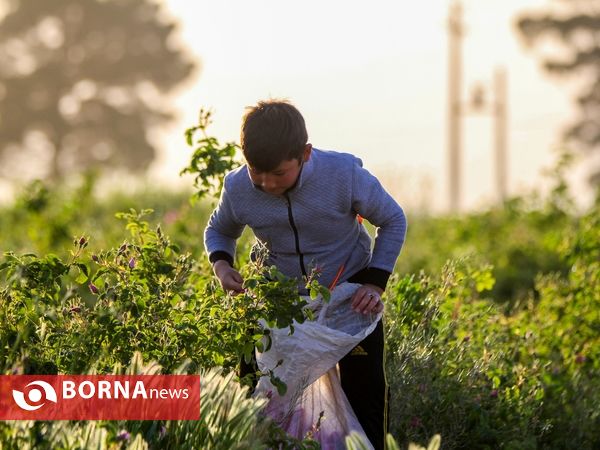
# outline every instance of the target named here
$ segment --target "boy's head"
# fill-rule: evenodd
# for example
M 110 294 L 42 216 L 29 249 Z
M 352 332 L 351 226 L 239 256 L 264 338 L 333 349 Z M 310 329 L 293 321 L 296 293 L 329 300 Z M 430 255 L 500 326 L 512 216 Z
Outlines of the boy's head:
M 283 161 L 297 160 L 300 164 L 305 153 L 308 137 L 304 119 L 296 107 L 285 101 L 279 100 L 260 101 L 255 107 L 249 107 L 243 118 L 241 132 L 241 144 L 244 156 L 249 166 L 260 172 L 270 172 L 280 166 Z

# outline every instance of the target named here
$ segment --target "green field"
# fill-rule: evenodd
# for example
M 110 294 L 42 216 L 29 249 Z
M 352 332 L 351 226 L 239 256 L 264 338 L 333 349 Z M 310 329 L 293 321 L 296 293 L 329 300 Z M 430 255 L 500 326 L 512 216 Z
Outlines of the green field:
M 0 368 L 2 374 L 111 373 L 203 373 L 202 422 L 0 422 L 0 447 L 8 449 L 37 448 L 266 448 L 283 442 L 284 448 L 313 448 L 309 439 L 294 443 L 256 413 L 263 403 L 246 397 L 233 372 L 240 358 L 251 351 L 257 338 L 246 330 L 261 316 L 284 325 L 303 314 L 287 282 L 266 282 L 245 259 L 253 237 L 246 233 L 240 244 L 238 264 L 255 283 L 251 296 L 226 297 L 214 281 L 202 247 L 202 232 L 212 205 L 207 199 L 191 205 L 188 194 L 149 189 L 140 194 L 96 197 L 94 178 L 87 178 L 79 187 L 49 187 L 36 182 L 20 193 L 15 203 L 0 210 L 0 302 Z M 600 448 L 600 213 L 598 203 L 584 214 L 577 213 L 560 184 L 548 199 L 514 198 L 500 207 L 460 216 L 422 217 L 410 215 L 407 240 L 386 293 L 387 372 L 392 394 L 391 433 L 402 449 L 412 442 L 426 444 L 434 434 L 441 434 L 443 449 Z

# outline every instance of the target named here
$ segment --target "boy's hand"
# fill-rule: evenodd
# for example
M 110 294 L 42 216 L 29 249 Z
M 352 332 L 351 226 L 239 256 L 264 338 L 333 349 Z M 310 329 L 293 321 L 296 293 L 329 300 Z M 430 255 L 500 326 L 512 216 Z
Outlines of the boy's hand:
M 234 293 L 239 294 L 244 292 L 244 288 L 242 287 L 244 280 L 240 273 L 230 266 L 228 262 L 224 260 L 218 260 L 213 265 L 213 271 L 215 275 L 219 280 L 222 287 L 225 291 L 231 291 Z
M 358 288 L 353 296 L 351 306 L 354 311 L 365 314 L 370 313 L 378 313 L 384 310 L 384 306 L 381 299 L 381 296 L 384 290 L 377 286 L 369 284 L 365 284 Z

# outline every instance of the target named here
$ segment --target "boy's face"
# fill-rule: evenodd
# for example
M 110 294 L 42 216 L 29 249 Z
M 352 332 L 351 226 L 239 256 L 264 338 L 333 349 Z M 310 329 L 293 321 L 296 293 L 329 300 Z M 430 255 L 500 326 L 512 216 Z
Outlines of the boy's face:
M 276 195 L 282 195 L 295 184 L 301 171 L 302 163 L 309 160 L 312 148 L 312 144 L 306 144 L 303 155 L 300 159 L 295 159 L 283 161 L 274 169 L 268 172 L 262 172 L 252 168 L 248 163 L 248 173 L 253 184 L 269 194 Z

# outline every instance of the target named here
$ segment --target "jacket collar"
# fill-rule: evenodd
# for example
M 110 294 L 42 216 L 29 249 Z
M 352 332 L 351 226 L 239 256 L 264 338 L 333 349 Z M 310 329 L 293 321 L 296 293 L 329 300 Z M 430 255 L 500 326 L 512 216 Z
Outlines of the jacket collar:
M 314 161 L 315 153 L 314 155 L 314 148 L 312 153 L 311 151 L 311 156 L 308 161 L 304 162 L 300 171 L 300 173 L 296 182 L 291 188 L 286 191 L 288 193 L 296 192 L 298 190 L 310 179 L 314 171 Z

